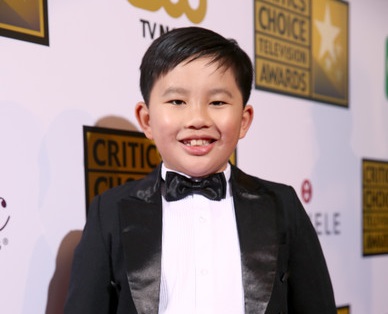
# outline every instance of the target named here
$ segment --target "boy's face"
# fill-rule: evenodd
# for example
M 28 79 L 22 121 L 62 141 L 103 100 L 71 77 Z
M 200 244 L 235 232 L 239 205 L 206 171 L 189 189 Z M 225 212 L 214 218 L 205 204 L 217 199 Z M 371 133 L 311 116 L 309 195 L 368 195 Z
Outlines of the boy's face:
M 219 68 L 217 63 L 209 63 L 210 59 L 206 58 L 201 58 L 188 63 L 183 62 L 165 75 L 160 77 L 155 83 L 150 95 L 150 99 L 148 108 L 144 103 L 139 103 L 136 108 L 136 114 L 140 125 L 148 138 L 154 140 L 165 164 L 170 169 L 181 172 L 193 177 L 202 177 L 214 173 L 223 171 L 239 140 L 246 135 L 253 117 L 253 109 L 249 104 L 243 108 L 242 95 L 236 84 L 235 77 L 231 69 Z

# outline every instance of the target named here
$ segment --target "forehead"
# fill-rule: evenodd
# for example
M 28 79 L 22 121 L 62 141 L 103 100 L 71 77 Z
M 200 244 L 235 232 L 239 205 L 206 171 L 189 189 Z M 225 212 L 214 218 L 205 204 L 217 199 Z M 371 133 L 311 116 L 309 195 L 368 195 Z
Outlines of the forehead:
M 243 102 L 243 96 L 233 71 L 229 68 L 218 62 L 212 62 L 212 59 L 206 58 L 199 58 L 194 60 L 186 60 L 182 62 L 165 74 L 160 76 L 154 83 L 150 93 L 150 103 L 154 101 L 163 101 L 163 99 L 173 97 L 184 97 L 188 96 L 201 97 L 210 97 L 218 95 L 223 95 L 234 101 Z
M 171 69 L 170 71 L 177 67 L 182 67 L 191 65 L 193 63 L 199 67 L 207 67 L 212 68 L 223 73 L 229 70 L 230 69 L 231 70 L 233 75 L 235 75 L 235 74 L 232 67 L 229 63 L 227 63 L 225 59 L 221 58 L 217 59 L 215 57 L 211 56 L 204 56 L 200 57 L 194 56 L 184 60 Z
M 154 81 L 154 85 L 163 81 L 168 80 L 174 77 L 178 78 L 185 81 L 191 81 L 197 86 L 202 80 L 213 79 L 217 77 L 220 78 L 220 77 L 231 79 L 237 84 L 236 75 L 233 67 L 232 67 L 225 62 L 221 60 L 217 60 L 208 56 L 203 57 L 192 57 L 184 60 L 159 75 Z

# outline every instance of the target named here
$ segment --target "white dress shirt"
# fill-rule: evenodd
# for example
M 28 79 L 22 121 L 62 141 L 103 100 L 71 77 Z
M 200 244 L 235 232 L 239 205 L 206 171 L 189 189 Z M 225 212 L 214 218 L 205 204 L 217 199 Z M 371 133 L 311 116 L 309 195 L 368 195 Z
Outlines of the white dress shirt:
M 224 172 L 227 183 L 227 189 L 226 198 L 220 201 L 212 201 L 200 195 L 195 194 L 178 201 L 168 202 L 163 198 L 163 216 L 161 280 L 159 310 L 159 314 L 244 314 L 244 300 L 241 269 L 241 261 L 239 243 L 232 195 L 229 182 L 231 171 L 229 163 L 227 168 Z M 162 164 L 162 177 L 165 178 L 166 172 L 170 170 Z

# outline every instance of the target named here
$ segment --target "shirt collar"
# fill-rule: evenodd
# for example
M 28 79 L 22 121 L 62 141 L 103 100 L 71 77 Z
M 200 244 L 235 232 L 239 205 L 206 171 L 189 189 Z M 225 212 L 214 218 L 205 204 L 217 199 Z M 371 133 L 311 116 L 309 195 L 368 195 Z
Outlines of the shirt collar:
M 231 174 L 231 167 L 229 163 L 228 162 L 226 168 L 223 172 L 227 183 L 229 182 Z M 163 180 L 165 180 L 167 171 L 175 171 L 173 170 L 172 170 L 166 167 L 164 163 L 162 163 L 161 176 Z M 184 176 L 189 177 L 191 177 L 186 174 L 181 172 L 176 171 L 174 172 L 176 172 Z

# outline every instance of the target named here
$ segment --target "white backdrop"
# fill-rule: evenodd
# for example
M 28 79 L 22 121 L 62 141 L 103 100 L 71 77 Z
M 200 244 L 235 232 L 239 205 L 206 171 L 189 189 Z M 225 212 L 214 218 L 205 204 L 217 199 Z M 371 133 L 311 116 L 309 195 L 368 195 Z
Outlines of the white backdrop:
M 0 202 L 0 228 L 9 217 L 7 225 L 0 233 L 0 313 L 45 313 L 58 313 L 67 284 L 68 262 L 71 258 L 71 251 L 85 222 L 85 194 L 82 125 L 96 126 L 100 120 L 110 116 L 124 118 L 137 127 L 133 112 L 135 103 L 141 99 L 138 84 L 138 69 L 142 55 L 152 40 L 150 31 L 155 25 L 155 36 L 159 35 L 160 26 L 172 28 L 192 25 L 185 15 L 173 19 L 162 9 L 154 13 L 137 7 L 124 0 L 100 0 L 66 1 L 50 0 L 48 6 L 50 47 L 0 36 Z M 388 2 L 384 0 L 349 0 L 349 109 L 258 90 L 253 90 L 250 102 L 255 108 L 255 119 L 249 134 L 238 146 L 238 164 L 243 170 L 260 177 L 293 185 L 300 197 L 302 182 L 306 179 L 311 182 L 313 189 L 312 200 L 305 206 L 317 229 L 331 273 L 338 307 L 349 306 L 353 314 L 388 314 L 388 256 L 384 255 L 362 257 L 362 158 L 388 161 L 388 103 L 385 93 L 385 44 L 388 33 Z M 253 1 L 234 1 L 208 0 L 205 18 L 199 25 L 236 39 L 254 60 Z M 199 0 L 190 0 L 193 8 Z

